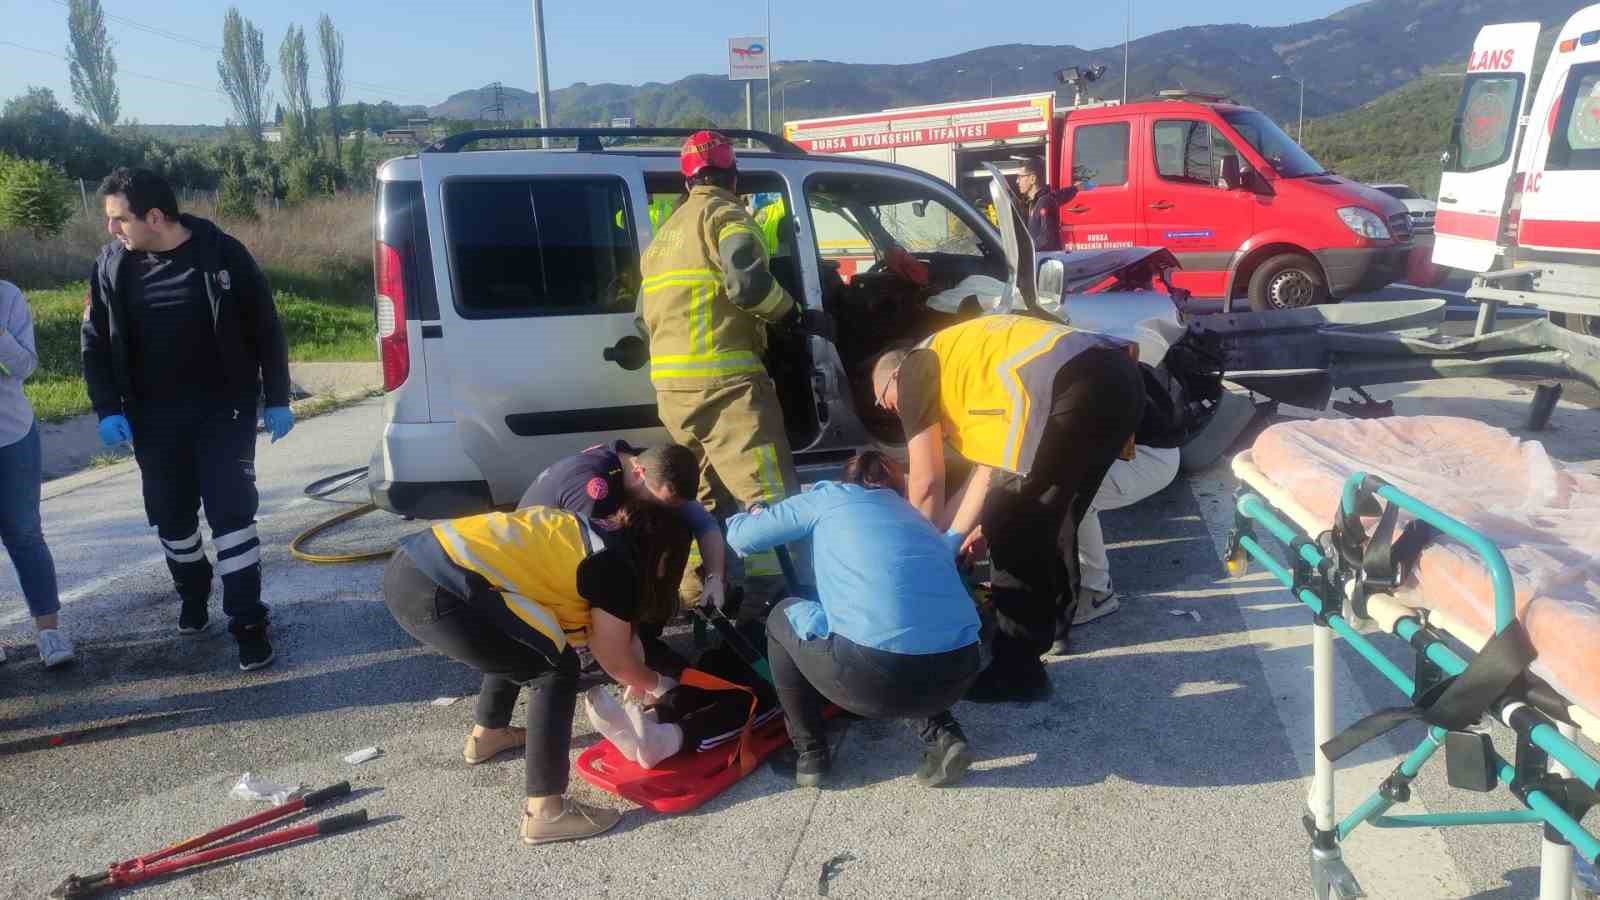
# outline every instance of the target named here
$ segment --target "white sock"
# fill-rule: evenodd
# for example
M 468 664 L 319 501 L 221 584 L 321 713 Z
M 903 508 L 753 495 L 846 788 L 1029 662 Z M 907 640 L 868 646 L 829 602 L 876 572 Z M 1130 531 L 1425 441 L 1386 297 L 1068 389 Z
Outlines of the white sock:
M 637 741 L 637 755 L 634 760 L 644 768 L 650 769 L 679 752 L 683 748 L 684 737 L 681 727 L 675 724 L 660 723 L 638 706 L 629 706 L 624 711 Z
M 639 742 L 628 716 L 604 685 L 598 685 L 585 692 L 585 708 L 591 722 L 598 731 L 615 746 L 620 753 L 631 761 L 638 762 Z

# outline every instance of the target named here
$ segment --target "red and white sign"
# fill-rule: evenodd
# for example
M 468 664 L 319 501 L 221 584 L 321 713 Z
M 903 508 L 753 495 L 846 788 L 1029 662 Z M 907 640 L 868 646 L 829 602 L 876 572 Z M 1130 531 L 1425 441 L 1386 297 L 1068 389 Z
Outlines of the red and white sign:
M 1507 71 L 1515 68 L 1516 48 L 1494 49 L 1474 49 L 1469 59 L 1468 72 L 1491 71 Z
M 788 139 L 808 152 L 835 153 L 1012 138 L 1048 134 L 1053 114 L 1052 94 L 1026 97 L 902 109 L 862 115 L 806 120 L 789 123 L 786 127 Z

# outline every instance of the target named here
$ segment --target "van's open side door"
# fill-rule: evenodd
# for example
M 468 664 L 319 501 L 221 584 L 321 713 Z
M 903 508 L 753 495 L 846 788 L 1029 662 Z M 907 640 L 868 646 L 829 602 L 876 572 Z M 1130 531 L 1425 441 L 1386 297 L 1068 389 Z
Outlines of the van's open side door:
M 1475 272 L 1489 271 L 1495 264 L 1508 193 L 1522 134 L 1522 120 L 1540 27 L 1538 22 L 1492 24 L 1481 29 L 1469 54 L 1462 93 L 1444 156 L 1432 258 L 1433 263 Z

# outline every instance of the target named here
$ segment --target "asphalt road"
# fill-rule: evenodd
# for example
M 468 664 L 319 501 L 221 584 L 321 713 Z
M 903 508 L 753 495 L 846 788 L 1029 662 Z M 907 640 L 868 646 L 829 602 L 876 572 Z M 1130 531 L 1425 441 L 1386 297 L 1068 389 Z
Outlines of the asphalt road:
M 477 679 L 465 668 L 418 647 L 386 614 L 379 592 L 381 563 L 315 567 L 289 558 L 288 540 L 335 509 L 300 497 L 301 486 L 324 474 L 364 463 L 380 422 L 375 400 L 302 423 L 286 440 L 258 451 L 265 586 L 279 661 L 264 673 L 240 674 L 214 600 L 212 633 L 197 640 L 176 635 L 177 608 L 153 532 L 143 524 L 136 469 L 124 464 L 47 484 L 44 517 L 65 593 L 64 623 L 78 642 L 80 662 L 56 673 L 42 670 L 10 567 L 0 569 L 0 638 L 13 658 L 0 668 L 0 896 L 40 897 L 70 872 L 84 873 L 259 810 L 227 794 L 243 771 L 316 787 L 349 778 L 357 793 L 337 811 L 366 807 L 374 821 L 362 829 L 224 864 L 137 890 L 139 897 L 478 897 L 520 892 L 531 896 L 1267 898 L 1308 897 L 1307 840 L 1300 823 L 1310 763 L 1309 632 L 1305 611 L 1259 572 L 1229 581 L 1218 563 L 1231 518 L 1226 465 L 1178 482 L 1146 503 L 1105 517 L 1123 610 L 1077 632 L 1078 653 L 1050 664 L 1054 698 L 1034 706 L 961 704 L 956 710 L 982 758 L 964 787 L 927 791 L 909 777 L 919 759 L 916 741 L 899 723 L 852 723 L 837 733 L 839 784 L 824 790 L 798 789 L 764 767 L 691 815 L 656 816 L 573 780 L 579 797 L 630 810 L 616 832 L 594 841 L 530 849 L 517 842 L 521 757 L 468 769 L 459 758 Z M 1534 897 L 1539 835 L 1532 826 L 1357 833 L 1347 849 L 1369 897 Z M 1466 412 L 1508 426 L 1522 418 L 1527 388 L 1495 382 L 1461 381 L 1390 389 L 1403 412 Z M 1594 462 L 1599 415 L 1568 395 L 1545 438 L 1557 456 Z M 1346 659 L 1339 721 L 1401 700 L 1369 669 Z M 1340 782 L 1339 807 L 1348 810 L 1396 764 L 1400 740 L 1382 740 L 1357 755 L 1355 776 Z M 1413 811 L 1499 807 L 1506 801 L 1447 790 L 1437 765 L 1418 782 Z M 421 525 L 373 515 L 320 547 L 381 546 Z M 573 753 L 597 739 L 580 711 Z M 341 757 L 372 745 L 382 757 L 354 767 Z

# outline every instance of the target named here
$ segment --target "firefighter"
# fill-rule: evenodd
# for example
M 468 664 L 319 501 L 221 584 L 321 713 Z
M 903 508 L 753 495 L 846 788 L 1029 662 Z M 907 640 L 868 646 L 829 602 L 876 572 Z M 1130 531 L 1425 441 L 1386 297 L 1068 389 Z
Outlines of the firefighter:
M 1146 397 L 1134 346 L 1114 338 L 1030 317 L 998 314 L 942 329 L 916 349 L 892 349 L 873 365 L 873 386 L 879 407 L 897 412 L 908 440 L 908 500 L 972 556 L 988 545 L 992 566 L 991 598 L 996 620 L 992 662 L 973 685 L 968 700 L 1030 702 L 1048 697 L 1049 685 L 1040 657 L 1056 642 L 1063 650 L 1076 609 L 1079 574 L 1077 530 L 1112 462 L 1130 453 Z M 976 467 L 960 492 L 946 502 L 944 442 Z
M 172 188 L 153 171 L 118 168 L 100 186 L 112 241 L 100 252 L 90 282 L 80 341 L 84 376 L 105 446 L 131 442 L 140 469 L 146 515 L 157 531 L 181 604 L 178 633 L 192 636 L 207 630 L 212 573 L 221 575 L 224 608 L 238 644 L 240 669 L 248 671 L 268 666 L 275 656 L 267 637 L 268 609 L 261 601 L 260 551 L 255 524 L 258 502 L 254 464 L 258 397 L 265 396 L 264 421 L 275 443 L 293 428 L 286 344 L 267 281 L 244 245 L 207 220 L 180 214 Z M 214 568 L 206 556 L 197 519 L 202 501 L 216 557 Z
M 776 389 L 762 362 L 770 323 L 817 333 L 826 332 L 826 316 L 818 310 L 802 310 L 770 273 L 764 236 L 735 193 L 738 173 L 733 143 L 721 133 L 701 130 L 684 142 L 679 164 L 689 194 L 655 235 L 641 262 L 643 323 L 650 338 L 651 378 L 657 393 L 659 416 L 675 442 L 691 448 L 701 465 L 700 500 L 722 520 L 756 502 L 774 503 L 799 489 Z M 689 571 L 679 593 L 690 602 L 702 592 Z M 735 502 L 734 509 L 717 500 L 724 492 Z
M 1078 194 L 1078 187 L 1073 185 L 1060 189 L 1050 189 L 1047 184 L 1045 161 L 1039 157 L 1027 157 L 1017 177 L 1017 187 L 1025 204 L 1025 214 L 1029 232 L 1037 252 L 1059 251 L 1063 249 L 1060 232 L 1059 207 Z

